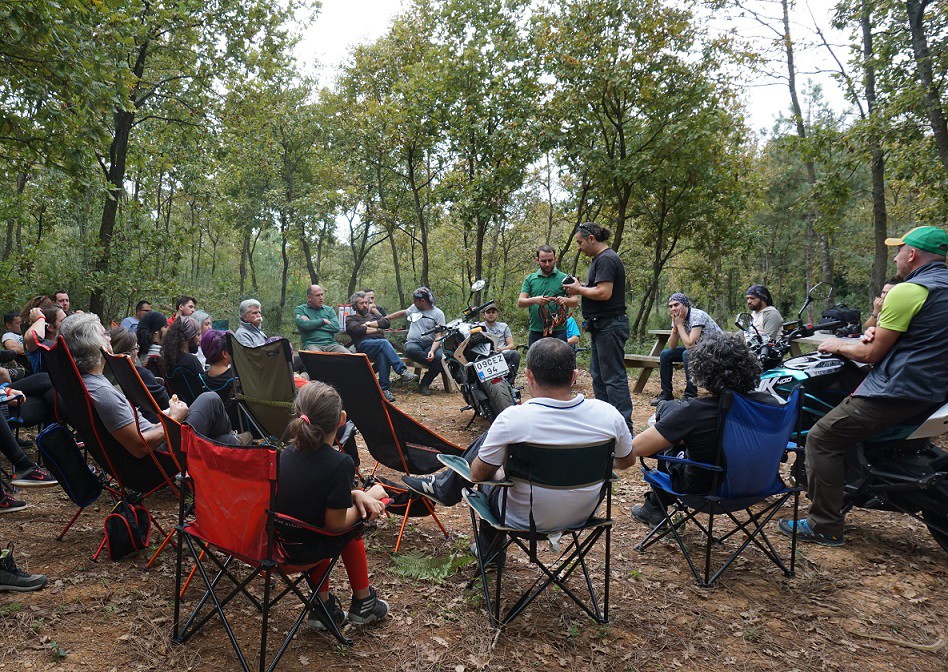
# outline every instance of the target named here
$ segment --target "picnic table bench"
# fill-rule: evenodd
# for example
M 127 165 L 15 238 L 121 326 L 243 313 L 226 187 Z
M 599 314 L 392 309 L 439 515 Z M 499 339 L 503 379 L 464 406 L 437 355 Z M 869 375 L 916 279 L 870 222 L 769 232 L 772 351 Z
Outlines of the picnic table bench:
M 641 393 L 651 374 L 652 370 L 658 368 L 660 363 L 660 353 L 665 347 L 672 331 L 667 329 L 648 330 L 648 333 L 656 338 L 649 354 L 624 354 L 624 363 L 626 368 L 638 368 L 642 369 L 637 378 L 633 387 L 633 393 Z M 804 350 L 803 346 L 810 346 L 806 349 L 815 349 L 823 340 L 834 336 L 830 333 L 817 332 L 812 336 L 797 339 L 791 342 L 790 356 L 795 357 L 803 354 Z M 683 367 L 683 362 L 675 362 L 675 367 Z

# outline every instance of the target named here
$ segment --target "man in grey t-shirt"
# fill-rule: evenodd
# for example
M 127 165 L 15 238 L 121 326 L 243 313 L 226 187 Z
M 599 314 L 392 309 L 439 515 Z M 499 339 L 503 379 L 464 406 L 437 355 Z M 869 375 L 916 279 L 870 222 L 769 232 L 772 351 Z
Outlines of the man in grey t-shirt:
M 688 365 L 687 352 L 705 333 L 720 333 L 722 330 L 706 312 L 691 306 L 690 300 L 684 293 L 678 292 L 671 295 L 667 301 L 672 320 L 672 331 L 665 350 L 660 354 L 660 372 L 662 391 L 658 398 L 652 401 L 653 406 L 664 400 L 670 400 L 674 398 L 672 384 L 674 362 L 680 361 L 684 363 L 686 379 L 685 398 L 697 397 L 697 388 L 688 374 Z
M 484 318 L 483 326 L 486 332 L 496 337 L 498 342 L 498 351 L 502 353 L 507 363 L 509 370 L 507 380 L 510 384 L 514 385 L 521 358 L 520 354 L 516 347 L 508 323 L 496 321 L 499 315 L 499 308 L 493 304 L 484 310 L 482 314 Z
M 443 369 L 441 361 L 443 357 L 440 345 L 441 339 L 426 333 L 437 327 L 445 325 L 446 320 L 443 312 L 434 306 L 434 295 L 428 287 L 418 287 L 412 294 L 413 304 L 404 312 L 409 322 L 409 327 L 404 351 L 407 356 L 427 368 L 419 383 L 419 391 L 426 396 L 430 395 L 430 385 Z M 397 312 L 391 315 L 398 316 Z

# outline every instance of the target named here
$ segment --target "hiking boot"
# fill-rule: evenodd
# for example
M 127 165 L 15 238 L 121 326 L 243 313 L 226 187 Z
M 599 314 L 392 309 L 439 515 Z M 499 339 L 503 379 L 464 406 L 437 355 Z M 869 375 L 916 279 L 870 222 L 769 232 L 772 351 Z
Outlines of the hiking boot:
M 0 498 L 0 514 L 18 511 L 27 508 L 27 504 L 23 501 L 14 499 L 9 493 L 2 491 Z
M 421 495 L 442 506 L 449 506 L 436 493 L 436 487 L 437 483 L 435 475 L 431 475 L 416 477 L 406 475 L 401 478 L 402 481 L 409 490 Z
M 670 393 L 663 392 L 649 403 L 653 406 L 657 406 L 663 401 L 669 401 L 674 399 L 674 396 Z
M 14 474 L 11 484 L 18 487 L 48 487 L 58 485 L 58 481 L 47 471 L 39 467 L 34 467 L 18 475 Z
M 419 391 L 422 395 L 427 397 L 432 395 L 432 391 L 430 389 L 429 385 L 425 384 L 419 385 Z
M 391 403 L 393 403 L 397 400 L 393 393 L 390 390 L 386 389 L 381 391 L 384 398 Z
M 237 441 L 237 445 L 244 446 L 250 445 L 253 439 L 252 433 L 248 431 L 244 431 L 246 432 L 234 433 L 234 435 Z
M 26 592 L 38 590 L 45 586 L 47 582 L 47 576 L 39 574 L 30 574 L 17 566 L 13 559 L 12 548 L 0 550 L 0 591 L 7 591 Z
M 665 522 L 665 509 L 659 504 L 655 502 L 653 498 L 647 495 L 643 503 L 632 507 L 630 511 L 633 518 L 642 523 L 654 528 Z
M 481 539 L 482 548 L 488 556 L 485 562 L 485 569 L 493 567 L 493 568 L 500 569 L 504 566 L 506 557 L 506 549 L 495 550 L 493 553 L 490 553 L 487 547 L 489 542 L 485 540 Z M 476 559 L 477 557 L 476 543 L 471 541 L 470 548 L 470 552 Z
M 15 383 L 23 378 L 27 375 L 26 370 L 22 368 L 12 368 L 7 370 L 10 377 L 12 383 Z
M 844 538 L 842 535 L 836 536 L 826 535 L 819 533 L 812 529 L 807 519 L 803 518 L 795 521 L 790 519 L 781 519 L 778 523 L 778 529 L 784 534 L 788 536 L 792 536 L 794 527 L 796 527 L 797 540 L 809 543 L 815 543 L 830 547 L 839 547 L 844 545 Z
M 16 357 L 17 353 L 11 350 L 2 349 L 4 350 L 0 350 L 0 364 L 8 363 L 13 361 Z
M 334 623 L 340 629 L 349 622 L 348 616 L 347 612 L 342 609 L 340 601 L 335 594 L 330 593 L 326 606 Z M 316 606 L 311 611 L 309 616 L 308 623 L 309 628 L 321 631 L 327 630 L 327 626 L 320 620 L 321 612 Z
M 34 445 L 34 441 L 31 439 L 23 437 L 16 437 L 16 441 L 21 448 L 29 448 Z
M 418 380 L 418 375 L 406 367 L 405 369 L 398 374 L 401 383 L 405 383 L 412 382 Z
M 378 598 L 374 587 L 369 587 L 369 596 L 363 599 L 352 598 L 349 613 L 348 612 L 349 619 L 353 624 L 362 625 L 367 624 L 384 619 L 387 615 L 389 611 L 389 606 L 387 602 Z

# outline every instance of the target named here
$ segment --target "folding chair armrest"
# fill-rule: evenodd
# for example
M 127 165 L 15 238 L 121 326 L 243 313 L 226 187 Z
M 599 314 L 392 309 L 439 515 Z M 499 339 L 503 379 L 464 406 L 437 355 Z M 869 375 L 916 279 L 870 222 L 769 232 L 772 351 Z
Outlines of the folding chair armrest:
M 361 520 L 346 528 L 341 530 L 331 530 L 313 525 L 294 517 L 276 512 L 268 510 L 268 513 L 274 516 L 275 521 L 290 527 L 294 527 L 313 533 L 331 537 L 340 536 L 347 534 L 360 527 L 365 523 Z
M 694 461 L 686 458 L 682 458 L 666 455 L 657 455 L 651 456 L 660 461 L 685 464 L 693 467 L 709 471 L 723 472 L 724 468 L 720 466 Z
M 438 454 L 437 458 L 440 462 L 463 478 L 466 482 L 474 482 L 471 476 L 470 466 L 465 459 L 459 456 L 443 454 Z M 513 485 L 512 481 L 504 480 L 486 480 L 476 482 L 482 485 L 490 485 L 502 487 L 509 487 Z

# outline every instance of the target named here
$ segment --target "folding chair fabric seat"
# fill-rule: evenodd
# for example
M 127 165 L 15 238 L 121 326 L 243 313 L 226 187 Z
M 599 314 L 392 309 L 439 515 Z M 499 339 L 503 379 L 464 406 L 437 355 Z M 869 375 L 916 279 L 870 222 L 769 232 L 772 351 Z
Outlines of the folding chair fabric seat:
M 287 339 L 281 339 L 253 348 L 242 345 L 231 333 L 227 333 L 227 346 L 230 353 L 235 377 L 235 397 L 245 417 L 260 435 L 279 441 L 283 438 L 291 417 L 291 411 L 296 392 L 292 366 L 292 349 Z
M 352 533 L 353 528 L 337 533 L 326 532 L 290 517 L 275 513 L 273 508 L 278 478 L 278 450 L 270 445 L 238 447 L 219 444 L 200 436 L 189 425 L 182 426 L 183 446 L 189 464 L 188 477 L 193 493 L 193 513 L 188 513 L 184 496 L 180 499 L 178 533 L 179 538 L 174 603 L 173 641 L 184 643 L 217 617 L 223 626 L 242 668 L 247 671 L 251 669 L 226 611 L 231 601 L 244 596 L 260 613 L 259 670 L 274 670 L 308 614 L 314 610 L 340 643 L 351 645 L 332 622 L 326 606 L 318 597 L 316 589 L 335 565 L 338 555 L 326 559 L 331 560 L 317 582 L 304 573 L 293 579 L 289 575 L 312 567 L 314 563 L 294 564 L 284 548 L 279 531 L 281 527 L 322 535 L 338 536 Z M 267 642 L 272 608 L 292 592 L 301 602 L 301 608 L 280 647 L 267 666 Z M 185 620 L 181 619 L 184 576 L 183 558 L 185 548 L 203 583 L 204 591 Z M 262 584 L 262 598 L 248 589 L 258 578 Z M 246 576 L 239 575 L 237 561 L 249 567 Z
M 514 620 L 550 585 L 555 585 L 597 623 L 608 623 L 612 527 L 611 502 L 615 440 L 588 446 L 544 446 L 520 443 L 508 445 L 504 471 L 506 480 L 480 484 L 502 489 L 499 495 L 478 489 L 465 489 L 463 496 L 469 507 L 478 563 L 478 569 L 490 622 L 495 627 L 504 627 Z M 533 523 L 532 498 L 529 527 L 515 525 L 507 519 L 507 500 L 509 488 L 520 481 L 533 488 L 573 489 L 601 484 L 601 497 L 583 523 L 556 530 L 538 531 Z M 502 617 L 501 600 L 506 562 L 498 562 L 495 587 L 492 595 L 486 572 L 489 557 L 505 556 L 510 547 L 518 547 L 540 573 Z M 588 563 L 588 555 L 605 536 L 602 607 L 596 591 Z M 545 540 L 555 541 L 563 538 L 568 540 L 557 559 L 548 564 L 538 553 L 538 544 Z M 470 466 L 462 459 L 444 455 L 440 461 L 470 481 Z M 507 538 L 496 537 L 491 548 L 483 548 L 480 520 Z M 578 570 L 582 577 L 588 602 L 569 585 L 568 579 Z M 605 516 L 596 516 L 604 500 Z M 495 496 L 497 505 L 490 503 Z
M 299 356 L 311 380 L 318 380 L 332 385 L 340 395 L 348 417 L 362 435 L 370 454 L 378 463 L 404 475 L 432 473 L 442 468 L 437 456 L 445 454 L 461 456 L 463 449 L 440 436 L 417 421 L 384 398 L 369 358 L 364 354 L 329 353 L 302 351 Z M 435 513 L 433 505 L 428 499 L 410 499 L 404 509 L 391 512 L 405 517 L 396 541 L 395 552 L 399 549 L 408 517 L 430 514 L 446 537 L 447 532 Z
M 665 511 L 665 520 L 654 528 L 635 548 L 640 551 L 669 536 L 675 539 L 699 585 L 708 588 L 751 545 L 757 547 L 788 577 L 793 577 L 795 569 L 796 534 L 791 539 L 789 568 L 773 546 L 764 528 L 788 500 L 793 496 L 794 520 L 797 516 L 801 488 L 786 486 L 778 470 L 789 453 L 799 450 L 790 440 L 798 424 L 801 392 L 798 386 L 784 405 L 776 406 L 760 403 L 727 390 L 721 395 L 720 412 L 719 464 L 723 460 L 726 467 L 663 455 L 653 455 L 659 462 L 684 464 L 690 468 L 708 471 L 714 474 L 711 494 L 680 493 L 673 487 L 670 473 L 642 465 L 644 479 L 656 492 L 675 499 L 671 511 Z M 704 569 L 699 572 L 681 532 L 690 521 L 704 537 Z M 712 572 L 711 558 L 712 547 L 742 532 L 742 543 Z M 734 526 L 726 532 L 715 536 L 715 516 L 729 519 Z M 707 526 L 698 519 L 698 515 L 707 515 Z M 763 507 L 756 511 L 750 509 L 759 503 Z
M 86 450 L 100 467 L 114 480 L 118 494 L 122 497 L 127 497 L 130 490 L 140 494 L 142 505 L 149 496 L 166 487 L 177 490 L 172 480 L 181 470 L 178 460 L 173 453 L 152 450 L 146 456 L 138 457 L 131 454 L 114 438 L 101 421 L 79 371 L 61 335 L 52 347 L 40 346 L 45 367 L 58 393 L 56 415 L 74 428 L 83 441 Z M 162 537 L 168 536 L 150 510 L 149 516 Z M 104 538 L 93 558 L 97 558 L 104 546 Z

